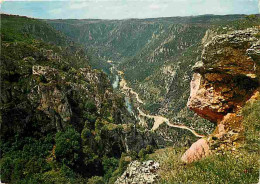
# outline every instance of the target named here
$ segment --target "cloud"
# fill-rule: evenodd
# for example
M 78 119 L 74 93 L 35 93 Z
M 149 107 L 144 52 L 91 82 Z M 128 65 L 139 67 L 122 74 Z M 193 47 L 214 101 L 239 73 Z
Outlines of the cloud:
M 78 1 L 71 1 L 68 8 L 72 10 L 84 9 L 84 8 L 88 7 L 88 5 L 89 3 L 85 1 L 80 2 Z
M 160 5 L 156 4 L 152 4 L 148 7 L 153 10 L 157 10 L 161 8 Z

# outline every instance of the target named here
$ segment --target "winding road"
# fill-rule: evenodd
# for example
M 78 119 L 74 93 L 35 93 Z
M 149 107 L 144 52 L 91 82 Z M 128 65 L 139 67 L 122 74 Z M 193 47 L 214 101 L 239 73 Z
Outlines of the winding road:
M 137 107 L 138 113 L 139 111 L 139 116 L 140 124 L 144 124 L 146 123 L 142 120 L 141 120 L 140 116 L 146 117 L 152 119 L 154 119 L 154 123 L 152 129 L 150 130 L 154 131 L 158 129 L 161 124 L 165 123 L 170 127 L 185 129 L 189 131 L 197 137 L 204 137 L 204 135 L 200 134 L 188 127 L 184 125 L 182 125 L 174 124 L 170 123 L 169 119 L 159 115 L 152 115 L 144 113 L 140 108 L 141 107 Z M 128 86 L 126 81 L 124 78 L 124 72 L 117 70 L 114 66 L 111 61 L 109 63 L 112 65 L 114 70 L 117 71 L 117 72 L 120 77 L 120 89 L 126 96 L 128 92 L 129 93 L 135 96 L 136 101 L 141 104 L 145 104 L 144 103 L 140 98 L 138 93 L 136 93 L 133 89 Z

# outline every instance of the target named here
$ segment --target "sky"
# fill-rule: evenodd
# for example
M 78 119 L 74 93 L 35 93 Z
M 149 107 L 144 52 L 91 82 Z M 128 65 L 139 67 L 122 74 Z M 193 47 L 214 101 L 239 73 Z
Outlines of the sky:
M 76 19 L 116 19 L 139 18 L 169 17 L 178 16 L 190 16 L 208 14 L 226 15 L 227 14 L 255 14 L 259 13 L 260 3 L 256 0 L 138 0 L 95 0 L 81 1 L 77 0 L 65 1 L 60 0 L 58 1 L 36 1 L 38 0 L 30 1 L 15 1 L 9 0 L 1 3 L 1 13 L 21 15 L 37 18 L 50 19 L 69 19 L 67 18 Z

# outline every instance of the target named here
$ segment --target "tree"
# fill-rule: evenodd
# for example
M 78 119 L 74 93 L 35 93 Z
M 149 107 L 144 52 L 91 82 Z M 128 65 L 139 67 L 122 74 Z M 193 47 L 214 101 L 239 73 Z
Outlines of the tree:
M 74 165 L 77 160 L 79 159 L 80 145 L 80 135 L 74 128 L 70 127 L 64 132 L 58 132 L 55 137 L 56 147 L 55 152 L 56 158 L 62 160 L 65 164 Z

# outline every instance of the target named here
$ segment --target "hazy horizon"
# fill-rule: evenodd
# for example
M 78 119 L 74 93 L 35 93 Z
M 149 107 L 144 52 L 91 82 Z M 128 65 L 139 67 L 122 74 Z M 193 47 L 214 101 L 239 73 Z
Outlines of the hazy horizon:
M 239 15 L 260 15 L 259 13 L 255 14 L 226 14 L 222 15 L 216 14 L 209 14 L 195 15 L 185 16 L 181 16 L 159 17 L 154 17 L 138 18 L 128 18 L 116 19 L 94 18 L 51 18 L 47 19 L 45 18 L 41 18 L 33 17 L 25 15 L 13 14 L 2 12 L 0 13 L 2 14 L 16 16 L 22 16 L 30 18 L 38 19 L 49 20 L 105 20 L 109 21 L 118 20 L 128 20 L 135 19 L 139 20 L 146 19 L 153 19 L 168 18 L 172 18 L 183 17 L 181 18 L 190 17 L 209 16 L 220 16 Z
M 1 13 L 11 14 L 43 19 L 106 19 L 111 20 L 120 19 L 137 19 L 152 18 L 175 17 L 181 17 L 207 15 L 211 14 L 214 15 L 255 14 L 259 14 L 258 4 L 258 0 L 221 0 L 217 1 L 207 0 L 166 0 L 168 1 L 150 0 L 137 1 L 127 0 L 119 0 L 107 1 L 103 0 L 87 1 L 50 1 L 4 1 L 1 5 Z

